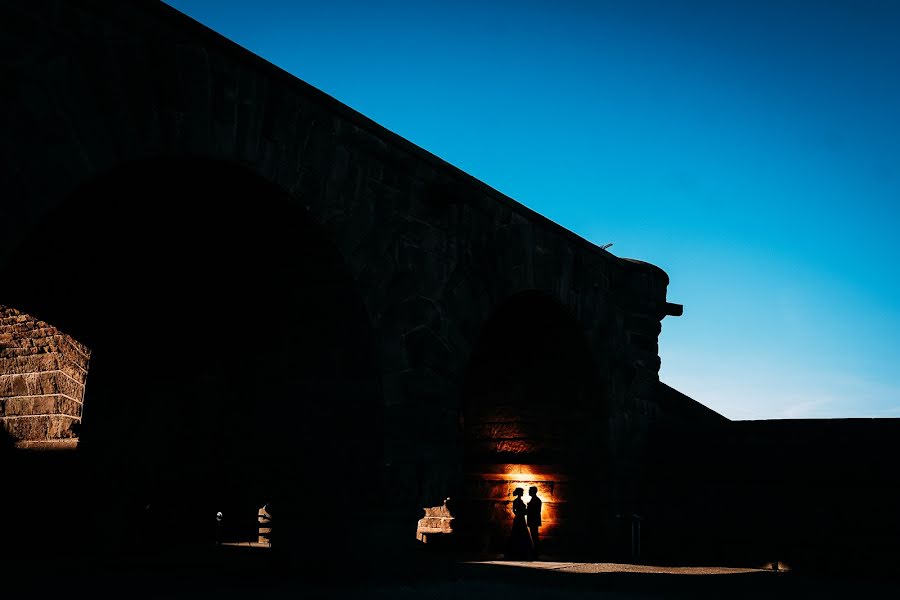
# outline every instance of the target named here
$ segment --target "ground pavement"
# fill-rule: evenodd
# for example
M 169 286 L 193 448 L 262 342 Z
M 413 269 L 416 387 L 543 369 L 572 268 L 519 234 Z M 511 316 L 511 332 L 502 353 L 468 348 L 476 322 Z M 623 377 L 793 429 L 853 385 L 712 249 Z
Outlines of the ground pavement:
M 755 568 L 671 566 L 583 562 L 550 558 L 538 561 L 504 561 L 495 556 L 455 555 L 420 550 L 413 559 L 384 565 L 373 572 L 359 559 L 333 558 L 330 569 L 295 561 L 286 567 L 269 549 L 246 545 L 160 552 L 153 554 L 126 554 L 101 557 L 75 553 L 52 556 L 9 556 L 0 562 L 0 598 L 58 598 L 62 597 L 160 599 L 200 598 L 243 599 L 382 598 L 394 600 L 436 599 L 547 600 L 685 598 L 853 598 L 900 598 L 900 578 L 893 574 L 877 577 L 838 573 L 812 575 Z

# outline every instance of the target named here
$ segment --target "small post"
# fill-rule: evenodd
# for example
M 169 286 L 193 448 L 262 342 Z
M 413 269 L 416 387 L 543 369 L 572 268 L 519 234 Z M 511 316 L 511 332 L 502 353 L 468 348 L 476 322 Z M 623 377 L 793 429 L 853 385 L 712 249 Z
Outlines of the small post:
M 632 514 L 632 560 L 636 562 L 640 560 L 641 547 L 641 542 L 640 538 L 641 534 L 641 516 L 636 514 Z
M 267 546 L 271 546 L 272 518 L 271 514 L 269 511 L 269 504 L 267 503 L 258 510 L 258 544 Z

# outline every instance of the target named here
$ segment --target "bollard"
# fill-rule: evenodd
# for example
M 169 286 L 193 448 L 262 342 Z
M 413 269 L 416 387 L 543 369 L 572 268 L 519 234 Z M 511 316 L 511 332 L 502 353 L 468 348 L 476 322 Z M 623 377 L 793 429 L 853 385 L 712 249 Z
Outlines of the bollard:
M 641 555 L 641 523 L 642 517 L 636 514 L 632 514 L 632 528 L 631 532 L 632 538 L 632 562 L 639 563 Z

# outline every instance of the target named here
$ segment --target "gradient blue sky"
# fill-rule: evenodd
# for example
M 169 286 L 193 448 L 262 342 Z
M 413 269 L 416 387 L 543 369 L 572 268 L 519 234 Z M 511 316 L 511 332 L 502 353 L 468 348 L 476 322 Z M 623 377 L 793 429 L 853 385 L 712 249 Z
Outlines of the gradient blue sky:
M 897 267 L 900 251 L 900 1 L 734 1 L 438 2 L 169 0 L 169 4 L 513 198 L 597 244 L 612 242 L 611 253 L 656 263 L 670 274 L 669 300 L 686 305 L 683 318 L 665 318 L 660 339 L 661 379 L 730 418 L 900 417 L 900 284 Z

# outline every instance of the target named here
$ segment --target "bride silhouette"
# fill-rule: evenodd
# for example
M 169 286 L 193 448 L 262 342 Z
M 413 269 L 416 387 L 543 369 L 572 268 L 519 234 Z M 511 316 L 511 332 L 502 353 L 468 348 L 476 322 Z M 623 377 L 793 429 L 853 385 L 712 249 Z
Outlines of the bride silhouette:
M 531 538 L 526 523 L 526 516 L 527 508 L 525 502 L 521 499 L 525 491 L 521 488 L 515 488 L 512 494 L 515 498 L 512 503 L 512 510 L 514 515 L 510 537 L 506 554 L 506 558 L 510 560 L 530 560 L 532 557 L 532 545 Z

